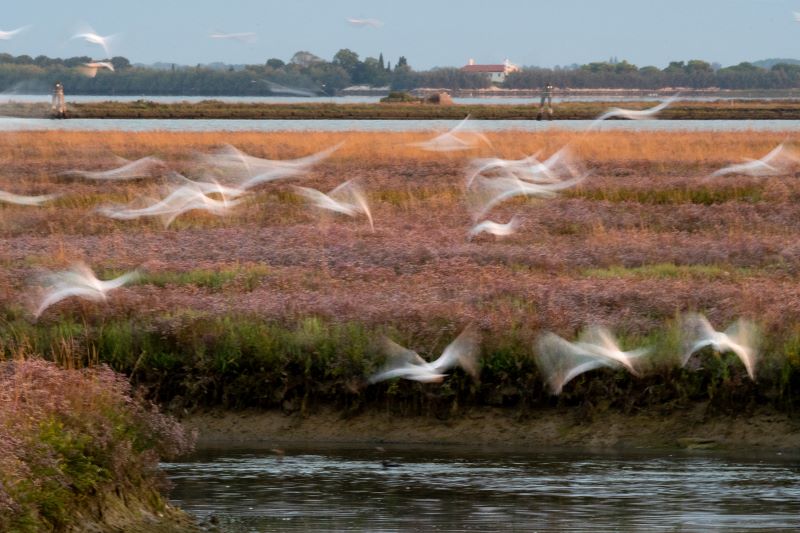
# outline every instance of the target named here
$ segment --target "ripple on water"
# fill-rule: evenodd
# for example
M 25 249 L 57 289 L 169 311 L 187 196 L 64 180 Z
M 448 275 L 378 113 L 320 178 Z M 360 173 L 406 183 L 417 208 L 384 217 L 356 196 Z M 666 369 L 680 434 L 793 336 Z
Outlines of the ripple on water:
M 800 527 L 800 471 L 794 461 L 776 457 L 753 460 L 715 455 L 677 454 L 670 456 L 577 455 L 573 454 L 487 455 L 456 451 L 399 449 L 380 452 L 373 450 L 336 450 L 323 453 L 288 452 L 283 458 L 267 453 L 219 452 L 202 454 L 188 461 L 163 465 L 174 485 L 172 501 L 203 520 L 213 514 L 233 531 L 332 529 L 340 530 L 461 529 L 558 529 L 581 528 L 591 523 L 593 528 L 671 530 L 678 528 L 793 529 Z M 383 468 L 381 460 L 398 463 L 397 467 Z

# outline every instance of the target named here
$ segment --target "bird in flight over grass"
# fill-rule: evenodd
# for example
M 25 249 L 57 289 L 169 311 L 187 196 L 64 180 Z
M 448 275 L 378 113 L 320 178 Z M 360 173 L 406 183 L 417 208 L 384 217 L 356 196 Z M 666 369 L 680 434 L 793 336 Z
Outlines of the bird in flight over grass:
M 200 163 L 221 173 L 220 180 L 234 184 L 238 188 L 247 190 L 261 184 L 281 179 L 300 176 L 308 173 L 314 165 L 324 160 L 341 147 L 345 143 L 341 142 L 335 145 L 316 153 L 301 158 L 284 160 L 274 160 L 255 157 L 247 154 L 230 145 L 226 145 L 213 153 L 200 155 Z
M 479 339 L 477 331 L 471 326 L 465 329 L 456 339 L 447 346 L 440 357 L 430 363 L 425 360 L 416 352 L 403 347 L 388 339 L 384 339 L 384 350 L 388 357 L 388 361 L 382 369 L 368 379 L 369 384 L 395 378 L 400 378 L 428 383 L 433 382 L 441 382 L 446 376 L 445 372 L 452 368 L 459 366 L 476 379 L 479 374 L 478 358 L 479 352 Z
M 513 176 L 509 177 L 486 178 L 478 176 L 469 192 L 468 200 L 471 205 L 474 219 L 478 220 L 482 218 L 496 206 L 508 200 L 521 196 L 544 198 L 553 198 L 561 191 L 577 185 L 585 179 L 586 175 L 576 177 L 549 184 L 539 184 L 527 182 Z
M 51 273 L 44 276 L 40 286 L 43 296 L 35 312 L 35 317 L 39 317 L 47 308 L 60 301 L 74 296 L 95 301 L 103 301 L 107 299 L 107 293 L 139 278 L 141 274 L 137 271 L 129 272 L 113 279 L 105 281 L 98 279 L 90 267 L 83 263 L 76 263 L 68 270 Z
M 589 129 L 603 121 L 612 118 L 622 118 L 632 120 L 641 120 L 653 118 L 660 112 L 661 112 L 678 99 L 676 95 L 665 100 L 656 106 L 642 110 L 633 110 L 615 107 L 608 109 L 605 113 L 601 115 L 590 125 Z
M 599 327 L 589 327 L 579 338 L 577 342 L 572 343 L 552 333 L 546 333 L 539 337 L 537 344 L 536 363 L 552 394 L 559 395 L 566 384 L 583 373 L 600 368 L 625 368 L 634 375 L 641 375 L 638 366 L 641 358 L 650 352 L 649 348 L 642 348 L 630 351 L 622 351 L 613 336 L 607 329 Z
M 427 151 L 443 152 L 469 150 L 476 147 L 479 140 L 491 147 L 491 143 L 486 136 L 479 132 L 468 130 L 467 125 L 470 117 L 469 115 L 450 130 L 437 136 L 430 140 L 421 142 L 409 143 L 409 146 L 417 147 Z
M 116 35 L 101 36 L 88 26 L 86 29 L 72 36 L 71 39 L 81 39 L 89 43 L 98 45 L 102 47 L 107 57 L 111 57 L 110 43 L 116 39 Z
M 236 40 L 240 42 L 247 43 L 251 44 L 257 42 L 257 34 L 253 32 L 227 33 L 217 32 L 212 32 L 209 36 L 210 38 L 218 40 Z
M 17 205 L 34 206 L 39 206 L 45 203 L 53 200 L 61 196 L 60 194 L 52 194 L 29 196 L 16 194 L 0 190 L 0 201 Z
M 475 178 L 479 176 L 497 175 L 516 178 L 536 184 L 551 184 L 561 182 L 567 177 L 574 178 L 580 174 L 569 146 L 565 145 L 544 161 L 538 159 L 539 152 L 518 160 L 509 160 L 497 158 L 480 158 L 472 160 L 470 164 L 471 170 L 467 178 L 466 187 L 470 188 Z
M 683 322 L 684 341 L 685 349 L 682 361 L 682 367 L 687 364 L 692 354 L 707 347 L 711 347 L 718 354 L 733 352 L 739 357 L 751 379 L 755 381 L 756 369 L 759 357 L 757 346 L 759 338 L 758 331 L 754 323 L 743 319 L 738 320 L 723 332 L 716 331 L 704 315 L 693 313 L 684 317 Z
M 368 27 L 373 28 L 381 28 L 384 24 L 383 22 L 377 19 L 369 18 L 364 19 L 360 18 L 348 18 L 347 21 L 351 26 L 362 28 Z
M 314 207 L 339 213 L 352 217 L 360 213 L 366 216 L 374 233 L 374 225 L 372 215 L 364 193 L 354 180 L 349 180 L 334 188 L 331 192 L 327 194 L 315 189 L 306 187 L 294 186 L 294 190 L 300 195 L 307 199 Z
M 67 177 L 80 177 L 88 179 L 97 180 L 121 181 L 152 177 L 157 175 L 157 171 L 165 169 L 166 165 L 161 159 L 151 156 L 148 156 L 132 161 L 119 157 L 115 159 L 123 165 L 112 169 L 100 171 L 71 170 L 62 172 L 61 175 Z
M 115 205 L 99 207 L 95 211 L 110 218 L 125 220 L 131 220 L 146 217 L 159 217 L 166 228 L 179 216 L 184 213 L 195 210 L 205 211 L 218 216 L 228 214 L 231 209 L 240 203 L 242 199 L 230 200 L 225 197 L 223 188 L 214 189 L 213 185 L 203 184 L 186 179 L 182 185 L 172 188 L 164 198 L 142 208 Z M 214 193 L 219 193 L 222 199 L 218 200 L 208 195 Z
M 746 162 L 727 166 L 712 173 L 708 178 L 712 178 L 732 174 L 740 174 L 757 177 L 768 176 L 775 176 L 785 174 L 791 165 L 800 163 L 800 158 L 792 151 L 785 147 L 785 143 L 781 143 L 767 154 L 760 159 L 746 159 Z
M 490 220 L 483 221 L 473 226 L 468 233 L 468 240 L 470 240 L 482 233 L 488 233 L 500 237 L 511 235 L 515 232 L 521 223 L 521 220 L 515 214 L 510 221 L 504 224 L 495 222 Z
M 24 32 L 31 28 L 31 26 L 27 25 L 13 30 L 5 31 L 0 30 L 0 40 L 8 40 L 12 39 L 19 34 Z

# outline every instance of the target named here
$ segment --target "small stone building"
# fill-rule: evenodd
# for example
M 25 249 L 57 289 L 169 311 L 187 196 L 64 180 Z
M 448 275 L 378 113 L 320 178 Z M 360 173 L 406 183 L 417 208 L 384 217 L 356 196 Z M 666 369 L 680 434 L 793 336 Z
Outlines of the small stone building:
M 474 60 L 470 59 L 467 65 L 461 68 L 463 72 L 484 74 L 488 76 L 492 84 L 499 84 L 504 82 L 507 75 L 513 72 L 519 72 L 519 67 L 513 64 L 507 59 L 505 60 L 503 64 L 488 64 L 482 65 L 476 64 Z

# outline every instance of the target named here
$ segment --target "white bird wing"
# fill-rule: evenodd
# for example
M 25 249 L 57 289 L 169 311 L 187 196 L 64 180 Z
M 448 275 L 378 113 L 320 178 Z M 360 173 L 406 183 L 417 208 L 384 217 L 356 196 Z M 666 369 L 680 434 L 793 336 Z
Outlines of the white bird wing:
M 105 292 L 119 288 L 129 283 L 137 280 L 141 278 L 141 273 L 137 271 L 131 271 L 110 280 L 104 281 L 101 282 L 104 292 Z
M 391 362 L 396 364 L 401 363 L 405 363 L 417 365 L 427 365 L 428 363 L 416 352 L 400 345 L 388 338 L 384 337 L 382 340 L 382 348 Z
M 32 26 L 26 25 L 13 30 L 5 31 L 0 31 L 0 40 L 8 40 L 21 33 L 28 30 Z
M 400 378 L 429 383 L 442 381 L 446 375 L 434 372 L 428 367 L 405 362 L 391 368 L 387 368 L 369 377 L 367 382 L 374 383 L 395 378 Z
M 506 223 L 499 223 L 489 220 L 481 222 L 473 226 L 468 233 L 468 238 L 471 238 L 483 232 L 486 232 L 498 236 L 506 236 L 512 234 L 519 227 L 520 221 L 518 216 L 514 215 L 510 221 Z
M 166 168 L 165 162 L 155 156 L 147 156 L 133 161 L 129 161 L 122 158 L 117 158 L 124 162 L 121 166 L 111 169 L 103 171 L 94 171 L 72 170 L 61 173 L 65 176 L 77 176 L 89 179 L 102 180 L 127 180 L 152 177 L 155 170 Z
M 682 334 L 684 350 L 682 358 L 682 367 L 686 364 L 693 353 L 705 346 L 712 344 L 717 332 L 706 318 L 706 317 L 698 313 L 689 313 L 682 318 Z
M 479 336 L 477 331 L 473 326 L 468 326 L 459 336 L 446 347 L 441 356 L 429 364 L 434 370 L 441 373 L 456 365 L 461 367 L 474 378 L 477 378 L 479 374 L 478 358 L 479 352 Z
M 413 379 L 424 381 L 424 379 L 416 379 L 428 375 L 433 380 L 444 378 L 444 374 L 435 373 L 428 363 L 423 359 L 414 351 L 406 348 L 385 337 L 382 340 L 382 348 L 387 356 L 387 361 L 383 368 L 367 380 L 371 383 L 374 383 L 388 379 L 397 378 Z
M 299 186 L 292 186 L 296 193 L 306 198 L 310 203 L 316 207 L 344 214 L 353 217 L 356 213 L 355 209 L 350 205 L 341 203 L 335 200 L 328 195 L 318 190 L 311 188 Z
M 776 174 L 780 171 L 777 168 L 765 163 L 761 160 L 750 160 L 749 162 L 734 164 L 721 168 L 709 175 L 710 178 L 731 174 L 744 174 L 754 176 L 762 176 L 772 174 Z
M 740 359 L 744 365 L 751 379 L 755 380 L 756 368 L 759 358 L 758 348 L 759 338 L 758 329 L 754 323 L 740 318 L 724 332 L 730 340 L 728 346 Z
M 50 291 L 47 293 L 35 312 L 34 316 L 38 317 L 49 307 L 62 300 L 73 296 L 77 296 L 96 301 L 105 300 L 105 295 L 101 291 L 83 286 L 75 286 L 73 287 L 61 287 L 55 290 Z
M 34 195 L 34 196 L 19 195 L 0 190 L 0 202 L 12 203 L 18 205 L 35 206 L 39 206 L 45 203 L 59 198 L 61 194 Z
M 351 179 L 339 185 L 328 194 L 329 197 L 342 205 L 350 206 L 355 211 L 363 213 L 367 218 L 374 233 L 374 225 L 371 211 L 367 202 L 365 194 L 357 182 Z
M 612 117 L 619 116 L 634 120 L 648 118 L 653 116 L 667 107 L 678 98 L 674 96 L 663 101 L 659 104 L 650 108 L 643 110 L 633 110 L 615 107 L 611 108 L 597 118 L 592 124 L 589 129 L 600 122 Z
M 536 362 L 541 374 L 553 394 L 558 395 L 566 384 L 579 375 L 594 369 L 613 366 L 608 359 L 600 357 L 577 346 L 552 333 L 548 332 L 540 336 L 537 342 Z
M 764 163 L 769 164 L 769 162 L 776 158 L 780 154 L 784 151 L 784 143 L 782 143 L 772 150 L 766 155 L 759 160 Z
M 580 341 L 576 345 L 587 351 L 609 360 L 613 363 L 626 367 L 633 375 L 639 376 L 641 372 L 639 368 L 640 362 L 640 358 L 650 353 L 651 348 L 641 348 L 629 351 L 622 351 L 617 341 L 608 329 L 600 326 L 590 326 L 581 334 Z

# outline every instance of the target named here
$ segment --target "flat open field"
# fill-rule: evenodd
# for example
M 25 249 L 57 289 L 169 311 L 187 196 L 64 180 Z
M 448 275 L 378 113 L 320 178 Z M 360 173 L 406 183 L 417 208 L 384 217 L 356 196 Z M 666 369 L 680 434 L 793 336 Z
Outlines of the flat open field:
M 494 147 L 455 153 L 427 153 L 406 145 L 430 137 L 423 133 L 89 133 L 23 132 L 0 134 L 0 189 L 20 194 L 64 193 L 63 197 L 44 207 L 0 206 L 0 327 L 5 354 L 37 352 L 68 363 L 106 361 L 149 387 L 160 400 L 186 406 L 279 407 L 288 413 L 330 403 L 349 413 L 374 406 L 405 412 L 447 416 L 468 405 L 519 407 L 574 406 L 579 409 L 670 409 L 701 402 L 726 413 L 767 405 L 791 412 L 800 389 L 800 176 L 703 178 L 720 166 L 762 156 L 788 137 L 783 133 L 490 133 Z M 344 146 L 305 177 L 263 185 L 228 217 L 189 212 L 165 230 L 157 220 L 112 221 L 92 211 L 99 205 L 161 194 L 162 181 L 106 182 L 59 178 L 61 170 L 113 168 L 113 154 L 131 159 L 154 154 L 188 176 L 194 175 L 194 155 L 229 143 L 251 155 L 276 159 L 304 156 L 344 140 Z M 752 384 L 737 359 L 708 356 L 692 371 L 661 368 L 640 379 L 609 370 L 592 372 L 572 382 L 557 399 L 547 393 L 533 363 L 533 341 L 541 331 L 553 331 L 570 339 L 587 324 L 606 324 L 628 345 L 655 344 L 663 362 L 678 355 L 673 333 L 676 316 L 685 311 L 703 311 L 720 330 L 740 316 L 756 320 L 765 334 L 759 380 Z M 502 239 L 485 235 L 469 242 L 465 235 L 473 223 L 464 198 L 465 169 L 473 156 L 519 158 L 540 150 L 545 157 L 568 142 L 591 176 L 579 186 L 549 200 L 514 200 L 494 208 L 490 218 L 504 222 L 517 213 L 524 221 L 517 233 Z M 479 384 L 457 371 L 442 387 L 411 383 L 364 385 L 364 375 L 379 365 L 375 343 L 381 331 L 426 355 L 439 351 L 469 322 L 483 332 L 483 371 Z M 108 277 L 141 266 L 146 273 L 141 281 L 112 293 L 105 304 L 68 300 L 48 309 L 36 323 L 30 315 L 30 279 L 44 268 L 61 268 L 80 258 Z M 365 219 L 318 214 L 292 192 L 291 183 L 327 190 L 350 178 L 358 178 L 373 208 L 374 234 Z
M 340 119 L 356 120 L 361 119 L 423 120 L 442 119 L 460 120 L 467 116 L 480 120 L 536 120 L 539 109 L 539 97 L 535 96 L 527 105 L 473 104 L 465 105 L 433 105 L 416 103 L 354 104 L 326 103 L 229 103 L 211 99 L 195 103 L 158 103 L 150 101 L 120 102 L 68 103 L 67 112 L 69 118 L 127 119 L 144 118 L 161 119 L 290 119 L 295 120 Z M 670 120 L 744 120 L 753 119 L 800 120 L 800 100 L 781 100 L 727 99 L 718 101 L 677 101 L 660 113 L 658 118 Z M 554 120 L 593 120 L 611 107 L 623 107 L 627 109 L 645 109 L 660 104 L 660 100 L 633 102 L 561 102 L 554 105 Z M 50 104 L 42 103 L 10 103 L 0 105 L 0 116 L 47 118 L 51 112 Z

